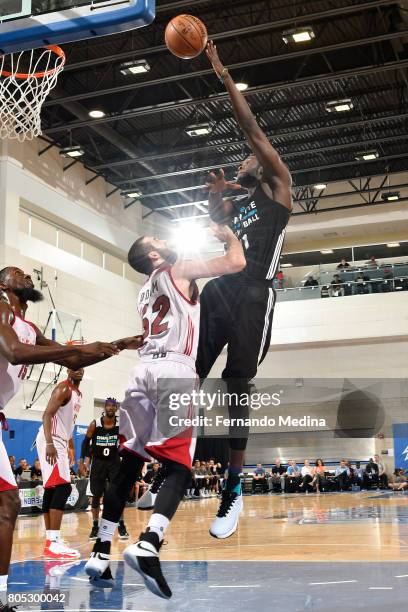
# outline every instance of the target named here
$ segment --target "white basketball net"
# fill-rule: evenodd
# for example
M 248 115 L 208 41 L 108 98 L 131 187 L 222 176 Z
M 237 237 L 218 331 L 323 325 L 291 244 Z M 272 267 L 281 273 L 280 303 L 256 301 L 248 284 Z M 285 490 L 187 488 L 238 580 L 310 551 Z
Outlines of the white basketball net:
M 50 91 L 55 87 L 59 75 L 65 64 L 65 55 L 59 47 L 46 47 L 44 48 L 31 50 L 0 56 L 0 138 L 14 138 L 20 141 L 31 140 L 41 134 L 41 108 Z

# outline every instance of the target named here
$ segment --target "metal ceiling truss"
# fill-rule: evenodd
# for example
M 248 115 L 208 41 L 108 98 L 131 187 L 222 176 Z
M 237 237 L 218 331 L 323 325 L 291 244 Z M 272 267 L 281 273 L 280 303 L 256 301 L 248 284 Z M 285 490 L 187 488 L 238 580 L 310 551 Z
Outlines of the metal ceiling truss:
M 319 47 L 315 47 L 308 49 L 306 55 L 304 50 L 291 52 L 238 62 L 234 64 L 229 64 L 229 69 L 232 71 L 244 68 L 276 63 L 292 59 L 305 58 L 320 54 L 325 54 L 330 51 L 334 51 L 363 46 L 385 41 L 390 41 L 406 37 L 408 34 L 408 30 L 393 32 L 387 32 L 383 34 Z M 135 91 L 139 89 L 161 86 L 168 83 L 178 83 L 181 81 L 204 76 L 213 75 L 214 73 L 212 68 L 202 70 L 177 74 L 144 81 L 135 82 L 124 85 L 116 85 L 107 89 L 98 90 L 98 84 L 90 91 L 62 97 L 46 100 L 43 106 L 48 107 L 62 104 L 69 102 L 110 95 L 128 91 Z M 126 118 L 123 114 L 117 113 L 117 118 Z M 333 68 L 329 70 L 333 74 Z
M 194 72 L 186 62 L 171 59 L 162 41 L 165 24 L 175 11 L 196 7 L 216 41 L 222 41 L 222 58 L 234 74 L 246 80 L 245 70 L 253 70 L 252 86 L 244 93 L 267 136 L 273 139 L 283 158 L 289 162 L 296 186 L 294 195 L 303 215 L 323 211 L 322 205 L 330 196 L 313 188 L 316 182 L 348 181 L 353 191 L 338 195 L 347 198 L 353 195 L 361 198 L 361 206 L 377 205 L 383 189 L 392 175 L 408 169 L 408 107 L 407 103 L 408 23 L 403 20 L 397 0 L 352 1 L 340 7 L 338 2 L 321 0 L 318 11 L 307 13 L 306 3 L 294 0 L 278 3 L 242 0 L 226 3 L 220 0 L 180 0 L 164 3 L 158 0 L 155 27 L 102 39 L 75 43 L 67 49 L 69 62 L 58 87 L 44 105 L 44 133 L 64 147 L 67 137 L 85 149 L 86 168 L 92 173 L 86 181 L 87 186 L 101 176 L 114 185 L 107 198 L 120 189 L 138 185 L 143 194 L 126 202 L 127 209 L 140 200 L 149 210 L 146 217 L 155 211 L 170 219 L 192 207 L 199 219 L 207 214 L 206 201 L 200 193 L 205 172 L 218 168 L 235 168 L 248 149 L 246 141 L 238 137 L 228 96 L 216 79 L 211 68 L 199 59 Z M 143 77 L 125 81 L 118 77 L 117 62 L 146 57 L 155 78 Z M 280 34 L 287 27 L 313 24 L 316 36 L 313 43 L 292 47 L 283 45 Z M 185 133 L 186 125 L 210 119 L 216 126 L 206 140 L 189 141 Z M 349 115 L 325 114 L 325 102 L 348 97 L 353 100 L 354 108 Z M 370 147 L 378 149 L 379 157 L 374 161 L 357 162 L 352 155 Z M 107 107 L 104 118 L 91 120 L 82 102 L 103 107 L 105 99 Z M 373 178 L 381 172 L 383 178 L 373 186 Z M 49 142 L 40 155 L 53 146 Z M 67 170 L 76 162 L 70 162 L 63 170 Z M 343 210 L 346 206 L 326 210 Z
M 105 56 L 101 56 L 86 60 L 72 62 L 66 66 L 65 73 L 72 71 L 92 68 L 98 65 L 104 65 L 113 61 L 118 62 L 130 58 L 136 59 L 163 52 L 168 52 L 166 45 L 162 44 L 152 47 L 145 47 L 141 49 L 131 49 Z M 396 7 L 396 0 L 375 0 L 371 2 L 350 5 L 312 13 L 307 13 L 300 16 L 303 23 L 329 19 L 337 17 L 343 18 L 346 16 L 369 11 L 375 9 L 380 10 L 380 14 L 384 14 L 381 9 Z M 282 19 L 254 24 L 243 28 L 232 29 L 210 35 L 214 41 L 223 40 L 253 34 L 260 32 L 279 30 L 294 24 L 296 18 Z M 194 3 L 186 1 L 184 5 L 191 8 Z M 162 8 L 159 4 L 155 11 L 160 13 Z M 92 40 L 92 48 L 95 48 L 95 40 Z
M 276 91 L 285 91 L 313 85 L 346 79 L 399 70 L 408 68 L 408 60 L 392 61 L 378 65 L 372 64 L 367 66 L 344 70 L 333 73 L 326 73 L 300 79 L 296 81 L 282 81 L 268 85 L 264 85 L 248 89 L 244 94 L 246 97 Z M 225 92 L 216 97 L 208 98 L 209 97 L 185 101 L 177 101 L 143 107 L 128 111 L 122 115 L 120 119 L 129 119 L 174 111 L 189 108 L 211 104 L 216 105 L 221 102 L 226 102 L 229 98 Z M 103 118 L 90 121 L 89 118 L 83 121 L 75 121 L 44 129 L 44 133 L 50 135 L 86 127 L 94 127 L 117 121 L 118 117 L 114 115 L 108 115 Z
M 295 136 L 297 137 L 322 134 L 345 129 L 350 129 L 359 127 L 364 128 L 370 127 L 378 123 L 382 123 L 387 124 L 394 121 L 404 120 L 408 119 L 408 113 L 400 113 L 387 116 L 380 116 L 342 123 L 316 127 L 307 127 L 303 129 L 296 129 L 305 124 L 302 121 L 289 126 L 291 131 L 277 132 L 272 129 L 266 132 L 267 137 L 276 140 L 287 139 L 291 139 Z M 186 149 L 174 150 L 170 149 L 166 152 L 153 154 L 131 159 L 107 162 L 102 164 L 92 165 L 92 169 L 97 170 L 136 165 L 146 161 L 152 161 L 167 160 L 171 158 L 200 153 L 208 152 L 220 149 L 227 149 L 239 147 L 249 150 L 249 146 L 246 140 L 217 142 L 213 144 Z M 391 140 L 398 140 L 400 135 L 391 137 L 377 138 L 378 142 L 384 141 L 388 138 Z M 297 152 L 287 153 L 287 157 L 303 154 L 305 151 Z M 350 147 L 354 143 L 347 143 L 344 147 Z M 361 146 L 361 142 L 354 144 Z

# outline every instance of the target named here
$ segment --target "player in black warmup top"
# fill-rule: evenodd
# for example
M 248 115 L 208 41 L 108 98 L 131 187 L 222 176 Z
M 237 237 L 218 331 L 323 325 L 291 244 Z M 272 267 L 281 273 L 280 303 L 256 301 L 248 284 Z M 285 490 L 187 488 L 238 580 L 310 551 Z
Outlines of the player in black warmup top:
M 218 278 L 207 283 L 201 295 L 201 314 L 199 345 L 196 367 L 201 380 L 206 378 L 225 345 L 228 346 L 227 362 L 221 378 L 227 381 L 228 393 L 249 394 L 249 381 L 256 375 L 258 366 L 266 356 L 270 343 L 275 296 L 273 285 L 292 208 L 291 177 L 289 170 L 259 126 L 243 95 L 239 91 L 228 71 L 220 61 L 215 45 L 211 41 L 207 47 L 207 55 L 217 75 L 225 85 L 230 98 L 235 116 L 253 152 L 239 167 L 236 184 L 227 182 L 222 170 L 217 174 L 211 173 L 208 181 L 210 218 L 216 222 L 229 225 L 243 244 L 247 263 L 246 268 L 240 273 Z M 239 475 L 242 471 L 249 429 L 231 427 L 229 440 L 230 452 L 230 465 L 219 511 L 210 528 L 210 534 L 218 538 L 227 538 L 235 532 L 242 507 L 242 495 Z M 248 407 L 239 402 L 229 404 L 230 418 L 244 418 L 248 416 Z M 248 195 L 236 198 L 223 198 L 224 191 L 245 188 Z
M 91 422 L 88 428 L 87 433 L 82 444 L 80 466 L 83 472 L 87 456 L 92 458 L 90 469 L 90 490 L 92 494 L 92 507 L 93 525 L 90 535 L 90 540 L 96 540 L 98 535 L 100 506 L 101 499 L 109 482 L 113 481 L 117 478 L 120 468 L 119 441 L 119 423 L 116 415 L 119 403 L 113 398 L 108 398 L 105 402 L 104 413 L 100 418 Z M 120 539 L 128 539 L 129 535 L 122 516 L 118 525 L 118 531 Z

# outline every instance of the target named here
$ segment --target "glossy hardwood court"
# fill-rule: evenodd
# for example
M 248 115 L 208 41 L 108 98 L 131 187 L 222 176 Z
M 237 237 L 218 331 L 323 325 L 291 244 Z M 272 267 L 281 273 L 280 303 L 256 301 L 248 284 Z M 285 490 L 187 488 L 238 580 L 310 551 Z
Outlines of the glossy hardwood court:
M 19 519 L 16 533 L 14 555 L 9 584 L 12 594 L 33 594 L 39 598 L 57 593 L 64 597 L 64 603 L 25 604 L 17 610 L 51 610 L 104 612 L 128 610 L 180 612 L 184 610 L 198 612 L 241 612 L 247 610 L 258 612 L 298 612 L 304 610 L 324 612 L 341 612 L 355 610 L 405 612 L 407 608 L 408 578 L 408 495 L 383 492 L 248 496 L 244 498 L 244 510 L 238 532 L 227 540 L 215 540 L 208 535 L 208 527 L 218 506 L 217 498 L 184 501 L 166 537 L 168 543 L 162 548 L 163 571 L 173 591 L 173 597 L 168 601 L 162 600 L 146 590 L 139 576 L 122 562 L 122 552 L 128 543 L 115 538 L 111 566 L 116 585 L 111 589 L 98 589 L 89 584 L 83 566 L 92 546 L 88 539 L 91 526 L 91 513 L 72 513 L 65 516 L 63 533 L 66 540 L 81 551 L 82 560 L 75 563 L 47 562 L 42 559 L 43 529 L 41 517 Z M 135 539 L 144 526 L 149 514 L 128 507 L 125 516 L 128 530 Z
M 215 497 L 183 502 L 166 535 L 167 545 L 162 548 L 162 559 L 170 561 L 201 560 L 320 561 L 408 561 L 408 494 L 375 491 L 360 493 L 269 495 L 244 496 L 244 509 L 237 534 L 226 540 L 217 540 L 209 536 L 208 528 L 219 502 Z M 20 517 L 15 537 L 14 560 L 41 559 L 43 540 L 42 517 Z M 92 548 L 88 538 L 91 527 L 91 512 L 66 514 L 63 524 L 63 537 L 85 557 Z M 126 524 L 131 537 L 135 539 L 143 528 L 149 514 L 133 508 L 127 508 L 125 514 Z M 114 538 L 113 557 L 121 560 L 121 553 L 128 543 Z

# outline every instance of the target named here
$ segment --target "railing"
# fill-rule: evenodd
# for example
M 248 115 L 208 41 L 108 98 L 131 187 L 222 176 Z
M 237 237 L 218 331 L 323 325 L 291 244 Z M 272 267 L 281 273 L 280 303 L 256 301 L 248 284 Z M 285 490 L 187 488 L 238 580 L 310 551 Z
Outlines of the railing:
M 385 265 L 373 268 L 365 266 L 348 268 L 344 270 L 335 269 L 322 271 L 316 280 L 317 284 L 312 286 L 303 285 L 292 288 L 286 288 L 280 280 L 275 280 L 275 288 L 277 292 L 277 301 L 288 301 L 310 299 L 316 299 L 376 293 L 386 293 L 400 291 L 408 291 L 408 264 Z

